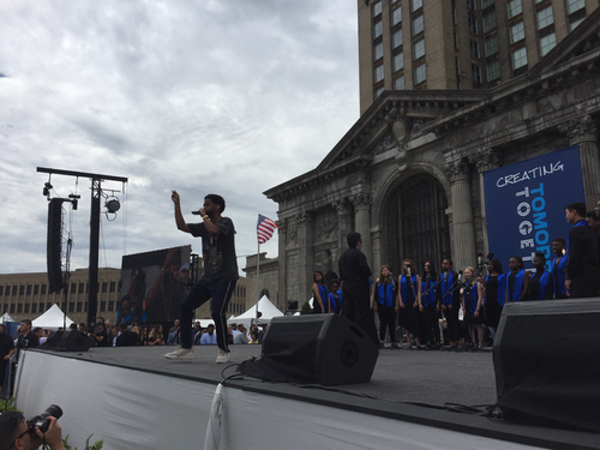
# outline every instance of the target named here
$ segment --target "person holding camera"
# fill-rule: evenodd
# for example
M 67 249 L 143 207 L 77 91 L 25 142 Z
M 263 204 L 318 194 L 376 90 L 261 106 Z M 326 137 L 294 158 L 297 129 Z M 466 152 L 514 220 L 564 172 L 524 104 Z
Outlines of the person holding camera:
M 14 411 L 10 411 L 0 415 L 0 450 L 33 450 L 38 449 L 42 444 L 53 450 L 66 450 L 62 440 L 62 432 L 56 418 L 52 416 L 46 416 L 41 426 L 45 431 L 40 430 L 39 423 L 31 419 L 26 422 L 22 413 Z

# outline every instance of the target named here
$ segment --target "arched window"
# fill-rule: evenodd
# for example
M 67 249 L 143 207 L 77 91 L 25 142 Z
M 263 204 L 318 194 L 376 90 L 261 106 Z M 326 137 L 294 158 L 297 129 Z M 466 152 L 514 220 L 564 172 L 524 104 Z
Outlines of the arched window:
M 421 272 L 422 266 L 426 260 L 430 260 L 439 273 L 442 260 L 451 256 L 450 243 L 449 224 L 445 211 L 448 205 L 443 187 L 435 178 L 427 174 L 418 174 L 407 179 L 390 197 L 387 203 L 386 237 L 387 245 L 383 263 L 388 263 L 392 265 L 395 276 L 399 275 L 400 262 L 407 257 L 413 260 Z

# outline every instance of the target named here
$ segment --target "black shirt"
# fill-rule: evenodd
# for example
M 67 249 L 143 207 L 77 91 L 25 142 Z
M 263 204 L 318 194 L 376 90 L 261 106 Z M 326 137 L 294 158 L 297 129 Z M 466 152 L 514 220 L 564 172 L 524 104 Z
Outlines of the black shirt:
M 32 348 L 39 346 L 39 340 L 37 336 L 31 331 L 26 335 L 18 337 L 16 355 L 18 360 L 19 354 L 21 349 Z
M 239 279 L 234 237 L 235 233 L 233 222 L 228 217 L 221 217 L 216 224 L 220 231 L 219 236 L 213 236 L 207 231 L 204 223 L 192 224 L 188 224 L 191 234 L 196 237 L 202 237 L 203 245 L 203 251 L 204 273 L 202 278 L 206 281 L 211 282 L 230 281 Z
M 569 231 L 569 241 L 568 258 L 565 273 L 567 279 L 573 279 L 584 276 L 600 275 L 600 265 L 598 259 L 599 257 L 596 237 L 592 229 L 586 224 L 575 226 Z
M 343 281 L 365 281 L 370 277 L 372 273 L 370 269 L 365 255 L 361 251 L 356 248 L 348 248 L 341 256 L 339 260 L 339 265 L 340 279 Z
M 9 353 L 14 347 L 13 339 L 4 332 L 0 336 L 0 362 L 2 361 L 5 356 L 9 354 Z M 4 376 L 0 373 L 0 377 Z
M 116 342 L 116 347 L 125 346 L 134 346 L 138 345 L 139 338 L 138 334 L 129 330 L 124 331 L 122 333 L 117 337 Z

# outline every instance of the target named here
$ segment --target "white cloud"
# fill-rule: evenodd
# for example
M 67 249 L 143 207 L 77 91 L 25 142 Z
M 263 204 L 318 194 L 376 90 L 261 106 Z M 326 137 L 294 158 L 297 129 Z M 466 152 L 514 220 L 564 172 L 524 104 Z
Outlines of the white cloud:
M 294 2 L 275 0 L 255 2 L 215 1 L 192 2 L 32 1 L 4 2 L 0 6 L 0 73 L 7 76 L 0 79 L 0 194 L 4 215 L 0 228 L 0 273 L 45 271 L 47 200 L 40 194 L 48 175 L 36 173 L 36 166 L 129 177 L 125 192 L 116 192 L 124 205 L 115 222 L 102 221 L 101 264 L 119 268 L 122 255 L 191 243 L 197 251 L 200 243 L 175 229 L 170 198 L 171 188 L 180 191 L 187 220 L 194 220 L 188 212 L 199 207 L 205 193 L 221 193 L 229 203 L 226 212 L 236 223 L 238 255 L 256 253 L 256 219 L 258 212 L 276 219 L 277 204 L 265 198 L 261 192 L 315 167 L 359 116 L 355 4 L 343 0 Z M 76 191 L 82 196 L 78 210 L 67 216 L 67 224 L 75 239 L 71 267 L 88 267 L 90 180 L 54 175 L 51 180 L 59 197 Z M 276 238 L 261 247 L 271 257 L 278 255 Z M 104 188 L 121 190 L 120 184 L 106 182 Z

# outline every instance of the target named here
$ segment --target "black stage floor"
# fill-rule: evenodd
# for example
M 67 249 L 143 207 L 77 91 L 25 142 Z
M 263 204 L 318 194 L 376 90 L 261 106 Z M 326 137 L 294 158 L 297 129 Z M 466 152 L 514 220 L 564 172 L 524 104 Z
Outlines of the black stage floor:
M 436 350 L 429 351 L 423 350 L 395 349 L 386 348 L 381 350 L 370 383 L 337 386 L 336 389 L 388 401 L 419 403 L 441 406 L 445 403 L 458 403 L 466 405 L 494 404 L 496 400 L 495 380 L 491 352 L 451 352 Z M 236 345 L 231 347 L 230 362 L 226 364 L 215 364 L 217 350 L 216 346 L 198 346 L 194 348 L 194 360 L 174 361 L 165 359 L 164 354 L 177 348 L 170 346 L 147 347 L 93 348 L 83 353 L 64 353 L 68 357 L 128 368 L 186 378 L 217 384 L 226 376 L 233 374 L 237 365 L 243 361 L 261 355 L 261 345 Z
M 459 408 L 443 409 L 447 403 L 469 406 L 492 405 L 496 402 L 495 377 L 491 351 L 463 352 L 432 351 L 403 349 L 393 350 L 388 348 L 381 350 L 370 383 L 334 386 L 325 388 L 310 386 L 306 388 L 283 383 L 270 383 L 246 377 L 227 381 L 226 385 L 267 395 L 278 396 L 357 411 L 367 414 L 433 426 L 443 429 L 544 448 L 577 450 L 600 449 L 600 435 L 555 428 L 541 428 L 500 420 L 491 420 L 480 415 L 455 413 Z M 59 358 L 70 358 L 172 377 L 177 377 L 216 385 L 229 375 L 233 375 L 238 364 L 261 353 L 261 345 L 231 345 L 230 364 L 216 364 L 217 346 L 199 346 L 194 348 L 194 359 L 185 361 L 166 360 L 163 355 L 174 350 L 174 346 L 146 347 L 94 348 L 82 353 L 52 352 Z

